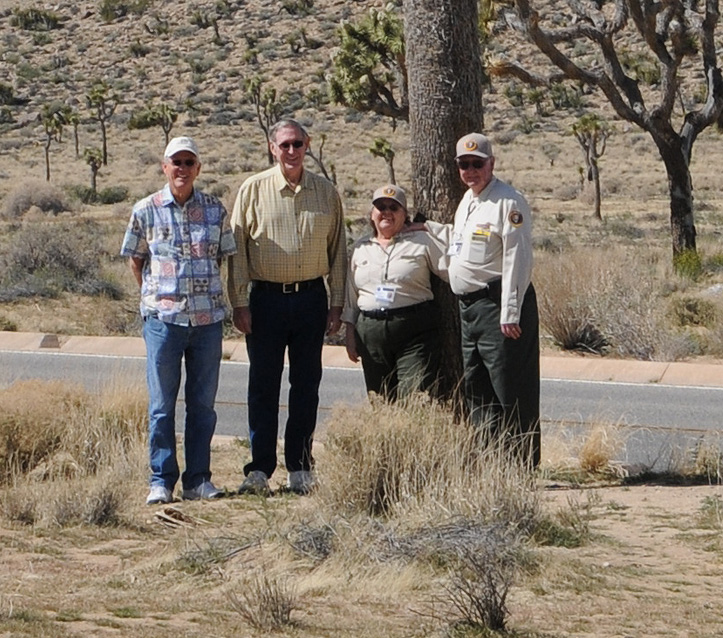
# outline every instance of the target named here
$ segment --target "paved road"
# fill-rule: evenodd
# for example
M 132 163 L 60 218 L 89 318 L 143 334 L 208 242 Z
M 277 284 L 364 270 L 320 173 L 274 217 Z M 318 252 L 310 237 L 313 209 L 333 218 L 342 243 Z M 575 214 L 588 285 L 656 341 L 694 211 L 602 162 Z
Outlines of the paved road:
M 541 409 L 543 420 L 543 431 L 559 438 L 577 438 L 598 424 L 620 425 L 620 435 L 627 440 L 618 460 L 627 464 L 664 468 L 671 458 L 694 446 L 696 441 L 718 439 L 723 425 L 720 407 L 723 403 L 723 387 L 682 386 L 547 378 L 542 381 Z M 136 356 L 87 355 L 40 351 L 21 352 L 0 351 L 0 386 L 6 387 L 16 380 L 37 378 L 72 380 L 94 391 L 104 385 L 136 378 L 143 388 L 145 360 Z M 223 361 L 218 399 L 219 424 L 217 434 L 246 436 L 246 393 L 248 366 L 245 362 Z M 365 399 L 361 372 L 358 368 L 326 366 L 321 390 L 320 422 L 328 418 L 335 403 L 362 403 Z M 288 390 L 285 378 L 282 390 L 282 428 L 285 416 L 283 403 Z

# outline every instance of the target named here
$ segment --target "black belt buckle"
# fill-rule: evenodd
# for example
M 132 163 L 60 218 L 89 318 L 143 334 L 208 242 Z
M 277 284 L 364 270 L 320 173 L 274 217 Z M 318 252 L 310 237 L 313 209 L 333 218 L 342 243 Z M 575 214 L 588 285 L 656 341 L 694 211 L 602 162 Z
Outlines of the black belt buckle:
M 281 289 L 283 294 L 288 294 L 295 293 L 299 291 L 299 282 L 292 282 L 290 283 L 285 283 L 281 284 Z

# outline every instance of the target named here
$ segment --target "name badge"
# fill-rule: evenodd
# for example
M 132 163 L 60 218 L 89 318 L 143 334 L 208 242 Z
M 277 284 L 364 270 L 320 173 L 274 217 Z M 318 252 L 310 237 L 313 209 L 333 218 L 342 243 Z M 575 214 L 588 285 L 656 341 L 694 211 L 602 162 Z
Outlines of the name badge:
M 462 236 L 458 233 L 454 233 L 451 243 L 447 251 L 447 256 L 457 256 L 461 254 L 462 244 Z
M 395 297 L 396 291 L 395 287 L 386 285 L 378 285 L 375 291 L 375 300 L 379 303 L 383 305 L 388 305 L 393 303 Z

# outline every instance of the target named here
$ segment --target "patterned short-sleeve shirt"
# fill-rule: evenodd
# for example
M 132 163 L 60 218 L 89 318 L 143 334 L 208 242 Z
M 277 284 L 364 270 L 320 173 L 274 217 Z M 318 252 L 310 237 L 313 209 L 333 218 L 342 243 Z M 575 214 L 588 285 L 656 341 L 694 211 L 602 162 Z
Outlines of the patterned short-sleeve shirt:
M 141 313 L 144 317 L 152 315 L 165 322 L 184 326 L 206 325 L 224 320 L 226 309 L 218 259 L 237 252 L 228 214 L 222 203 L 217 198 L 195 190 L 184 206 L 177 205 L 167 185 L 162 189 L 135 204 L 123 241 L 121 255 L 145 260 L 142 276 L 141 299 Z

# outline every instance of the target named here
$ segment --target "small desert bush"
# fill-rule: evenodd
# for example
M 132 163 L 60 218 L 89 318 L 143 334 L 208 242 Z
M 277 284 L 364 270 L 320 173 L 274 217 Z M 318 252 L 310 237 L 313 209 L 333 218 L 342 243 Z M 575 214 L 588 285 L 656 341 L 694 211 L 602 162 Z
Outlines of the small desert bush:
M 675 330 L 668 319 L 668 304 L 657 272 L 658 264 L 655 254 L 639 254 L 623 248 L 599 250 L 589 249 L 574 250 L 553 255 L 545 253 L 539 257 L 535 272 L 535 282 L 538 295 L 541 324 L 559 347 L 602 354 L 612 352 L 621 356 L 645 360 L 674 360 L 690 354 L 685 335 Z
M 140 386 L 111 386 L 97 394 L 91 394 L 79 387 L 62 382 L 22 381 L 0 392 L 0 510 L 6 519 L 25 524 L 47 524 L 64 526 L 79 524 L 102 525 L 117 524 L 121 519 L 122 508 L 129 500 L 129 491 L 145 472 L 146 397 Z
M 61 190 L 46 182 L 30 180 L 19 184 L 9 192 L 3 201 L 2 214 L 3 219 L 11 220 L 18 218 L 34 206 L 47 213 L 57 214 L 68 209 L 64 196 Z
M 270 576 L 264 572 L 252 577 L 241 583 L 240 592 L 236 593 L 232 590 L 228 590 L 227 595 L 231 608 L 239 614 L 251 627 L 260 631 L 277 631 L 291 624 L 291 613 L 298 606 L 296 592 L 286 578 Z
M 104 238 L 100 225 L 89 220 L 71 222 L 58 222 L 22 225 L 13 231 L 8 238 L 8 244 L 0 257 L 2 272 L 0 276 L 0 299 L 6 301 L 29 296 L 57 297 L 63 291 L 91 295 L 104 294 L 118 300 L 123 294 L 116 283 L 104 276 L 103 261 L 108 255 L 103 249 Z

